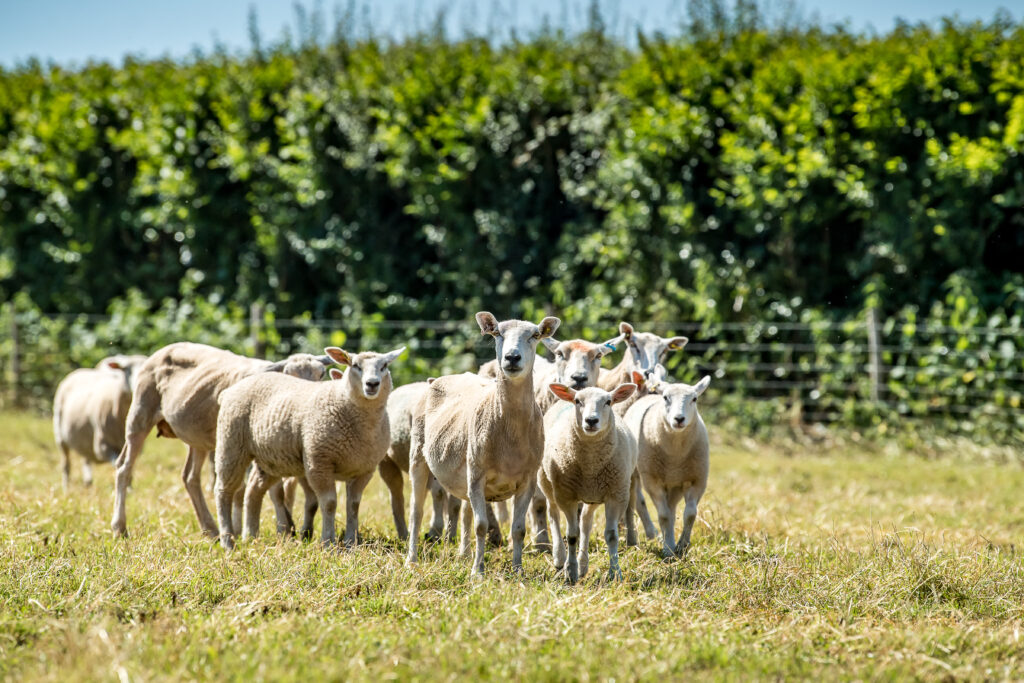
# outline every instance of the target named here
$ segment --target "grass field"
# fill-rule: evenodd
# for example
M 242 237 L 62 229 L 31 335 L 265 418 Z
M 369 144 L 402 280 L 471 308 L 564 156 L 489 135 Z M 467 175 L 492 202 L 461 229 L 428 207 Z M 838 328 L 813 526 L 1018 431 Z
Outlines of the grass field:
M 128 500 L 129 540 L 111 539 L 112 469 L 96 468 L 96 485 L 86 490 L 76 469 L 71 490 L 64 494 L 47 419 L 0 412 L 0 672 L 5 680 L 160 680 L 242 678 L 306 679 L 477 678 L 563 679 L 756 678 L 1024 678 L 1024 562 L 1024 470 L 1021 466 L 950 457 L 936 460 L 835 448 L 820 454 L 779 448 L 721 445 L 713 435 L 712 472 L 688 559 L 665 563 L 652 540 L 622 552 L 623 583 L 606 585 L 607 554 L 598 533 L 592 543 L 591 572 L 578 587 L 566 587 L 544 555 L 528 554 L 523 577 L 512 575 L 508 550 L 489 552 L 489 577 L 477 582 L 449 544 L 428 548 L 416 569 L 403 567 L 403 545 L 396 541 L 384 487 L 376 478 L 364 499 L 363 547 L 337 554 L 273 538 L 271 506 L 265 505 L 262 537 L 228 555 L 200 534 L 179 476 L 185 449 L 178 441 L 150 438 Z

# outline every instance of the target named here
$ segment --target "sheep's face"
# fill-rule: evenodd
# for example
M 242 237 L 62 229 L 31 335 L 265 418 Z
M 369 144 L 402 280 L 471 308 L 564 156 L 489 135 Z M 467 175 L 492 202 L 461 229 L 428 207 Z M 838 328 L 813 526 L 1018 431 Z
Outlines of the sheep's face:
M 575 409 L 575 424 L 580 433 L 586 437 L 593 437 L 604 433 L 614 421 L 613 405 L 629 398 L 636 391 L 637 386 L 631 383 L 621 384 L 614 391 L 609 392 L 597 387 L 588 387 L 578 391 L 559 383 L 553 383 L 548 388 L 558 399 L 574 403 Z
M 667 370 L 662 364 L 658 363 L 651 370 L 646 370 L 643 374 L 643 381 L 641 388 L 645 394 L 662 394 L 664 390 L 669 384 Z M 634 373 L 635 378 L 640 373 Z
M 680 336 L 664 338 L 652 333 L 637 333 L 628 323 L 622 322 L 620 326 L 620 332 L 626 343 L 634 367 L 642 371 L 652 370 L 657 364 L 662 363 L 667 352 L 681 350 L 688 342 L 688 338 Z
M 601 365 L 602 358 L 614 350 L 621 337 L 617 337 L 601 344 L 595 344 L 581 339 L 559 342 L 549 338 L 544 340 L 544 344 L 553 354 L 557 381 L 576 390 L 596 386 Z
M 123 372 L 127 389 L 130 393 L 134 394 L 138 383 L 139 375 L 141 369 L 148 357 L 141 355 L 118 355 L 107 358 L 100 362 L 99 367 L 110 370 Z
M 695 422 L 698 414 L 697 407 L 697 399 L 706 389 L 710 382 L 710 376 L 705 376 L 696 385 L 678 384 L 666 384 L 662 390 L 663 408 L 663 417 L 669 430 L 682 431 Z
M 392 381 L 389 368 L 390 364 L 404 352 L 405 347 L 383 354 L 372 352 L 364 352 L 352 355 L 337 347 L 328 347 L 324 352 L 335 362 L 349 367 L 342 375 L 335 369 L 330 372 L 333 379 L 347 379 L 354 390 L 359 391 L 367 400 L 375 400 L 382 395 L 387 396 L 392 388 Z
M 284 360 L 267 367 L 267 371 L 278 371 L 291 376 L 310 381 L 320 381 L 326 375 L 328 366 L 333 365 L 333 360 L 327 356 L 314 356 L 310 354 L 293 354 Z
M 518 379 L 531 373 L 536 355 L 536 346 L 540 340 L 550 337 L 557 329 L 560 322 L 558 318 L 546 317 L 537 325 L 525 321 L 511 320 L 500 322 L 489 312 L 479 312 L 476 317 L 482 333 L 494 337 L 496 342 L 496 357 L 502 373 L 507 379 Z

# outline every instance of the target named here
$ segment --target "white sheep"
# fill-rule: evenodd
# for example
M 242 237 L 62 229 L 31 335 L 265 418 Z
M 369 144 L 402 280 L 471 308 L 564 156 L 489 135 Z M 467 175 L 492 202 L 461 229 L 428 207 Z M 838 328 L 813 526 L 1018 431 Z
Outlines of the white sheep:
M 543 374 L 534 372 L 536 386 L 535 395 L 539 407 L 544 415 L 558 400 L 548 389 L 552 383 L 565 384 L 575 390 L 596 386 L 600 375 L 602 359 L 617 349 L 624 337 L 620 335 L 605 342 L 595 343 L 580 339 L 558 341 L 552 338 L 546 338 L 541 342 L 553 354 L 554 360 Z M 543 492 L 538 486 L 535 490 L 530 512 L 534 533 L 533 544 L 535 548 L 547 551 L 550 547 L 546 521 L 547 502 Z
M 482 332 L 495 338 L 500 372 L 494 381 L 468 375 L 438 377 L 428 388 L 415 410 L 410 455 L 410 476 L 412 485 L 408 563 L 415 564 L 423 501 L 431 472 L 450 494 L 470 503 L 463 513 L 461 552 L 468 553 L 471 515 L 476 538 L 475 574 L 482 575 L 488 523 L 488 501 L 499 501 L 515 496 L 511 529 L 514 569 L 521 572 L 526 512 L 532 497 L 543 448 L 542 416 L 535 400 L 533 370 L 537 342 L 555 333 L 560 321 L 553 317 L 545 317 L 539 325 L 517 320 L 498 322 L 490 312 L 479 312 L 475 317 Z
M 611 407 L 632 395 L 638 387 L 630 383 L 620 385 L 612 393 L 593 386 L 576 391 L 562 384 L 554 383 L 549 386 L 551 393 L 563 402 L 552 407 L 545 416 L 545 446 L 538 481 L 550 504 L 548 511 L 554 542 L 553 556 L 556 569 L 564 567 L 568 581 L 574 584 L 588 569 L 588 545 L 595 509 L 604 504 L 606 518 L 605 536 L 610 558 L 609 579 L 622 578 L 618 560 L 619 522 L 623 517 L 632 516 L 631 500 L 635 500 L 637 446 L 635 438 L 617 418 Z M 559 521 L 560 511 L 567 519 L 568 559 Z
M 219 533 L 202 492 L 201 475 L 203 464 L 215 447 L 219 395 L 222 391 L 243 378 L 262 372 L 283 373 L 309 380 L 320 380 L 332 362 L 329 358 L 297 353 L 277 363 L 242 356 L 210 346 L 187 342 L 178 342 L 164 347 L 149 357 L 140 370 L 125 425 L 125 442 L 117 461 L 116 493 L 111 528 L 116 535 L 126 535 L 126 503 L 127 489 L 146 437 L 156 427 L 159 436 L 179 438 L 189 447 L 182 478 L 202 530 L 212 538 Z
M 697 408 L 697 399 L 709 385 L 711 377 L 705 376 L 695 385 L 679 384 L 665 384 L 660 387 L 661 394 L 651 394 L 637 401 L 625 415 L 626 425 L 637 439 L 638 451 L 638 467 L 644 488 L 656 506 L 663 539 L 663 553 L 666 557 L 685 552 L 690 543 L 691 530 L 697 515 L 697 505 L 706 488 L 709 469 L 709 447 L 707 430 Z M 682 535 L 676 542 L 674 535 L 675 510 L 681 498 L 685 500 Z M 641 498 L 637 505 L 644 505 Z
M 86 486 L 92 485 L 92 463 L 114 463 L 125 441 L 125 421 L 131 402 L 133 385 L 138 371 L 148 357 L 141 355 L 119 355 L 103 359 L 95 368 L 82 368 L 69 373 L 58 385 L 53 402 L 53 430 L 56 443 L 62 455 L 62 479 L 64 489 L 68 488 L 71 463 L 71 450 L 82 456 L 83 481 Z
M 404 483 L 403 472 L 409 472 L 409 455 L 413 410 L 428 386 L 427 380 L 404 385 L 393 390 L 387 402 L 387 407 L 390 429 L 390 445 L 386 456 L 378 466 L 379 473 L 389 490 L 394 521 L 399 538 L 404 541 L 409 537 L 405 516 Z M 428 540 L 440 539 L 443 532 L 445 508 L 449 505 L 448 496 L 432 476 L 429 488 L 433 498 L 433 518 L 426 536 Z M 452 505 L 455 512 L 450 512 L 447 534 L 450 540 L 454 539 L 461 502 L 453 498 Z
M 652 333 L 638 333 L 629 323 L 623 322 L 619 326 L 620 333 L 626 344 L 627 351 L 618 365 L 610 370 L 602 370 L 597 385 L 606 390 L 611 390 L 622 383 L 631 382 L 633 372 L 639 372 L 645 375 L 654 370 L 656 365 L 662 363 L 667 352 L 682 350 L 688 342 L 688 337 L 678 336 L 665 338 Z M 615 407 L 620 416 L 625 414 L 632 402 L 628 401 Z
M 346 482 L 346 546 L 357 543 L 358 516 L 362 493 L 389 447 L 390 433 L 386 403 L 393 387 L 389 365 L 404 352 L 404 347 L 386 354 L 364 352 L 353 355 L 335 346 L 324 351 L 335 362 L 348 366 L 344 372 L 331 369 L 332 382 L 311 384 L 280 374 L 259 374 L 240 381 L 220 394 L 220 411 L 217 422 L 215 463 L 217 476 L 216 497 L 221 543 L 227 549 L 233 548 L 236 529 L 232 517 L 232 499 L 244 481 L 249 463 L 256 463 L 255 474 L 245 491 L 245 523 L 243 537 L 254 537 L 258 531 L 261 501 L 268 488 L 284 477 L 305 477 L 316 496 L 322 513 L 321 541 L 326 545 L 335 544 L 336 481 Z

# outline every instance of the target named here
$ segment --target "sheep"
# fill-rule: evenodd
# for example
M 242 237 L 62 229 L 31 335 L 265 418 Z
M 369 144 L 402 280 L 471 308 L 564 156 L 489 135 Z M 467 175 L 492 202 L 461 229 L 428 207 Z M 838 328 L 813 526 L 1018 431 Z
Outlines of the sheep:
M 640 399 L 628 411 L 625 418 L 626 425 L 637 439 L 638 451 L 638 467 L 644 488 L 655 504 L 662 532 L 663 556 L 668 557 L 684 553 L 689 546 L 692 527 L 696 518 L 698 503 L 706 488 L 709 469 L 709 447 L 707 430 L 697 408 L 697 399 L 708 387 L 711 377 L 705 376 L 695 385 L 679 384 L 664 384 L 661 388 L 662 395 L 651 394 Z M 685 499 L 683 530 L 677 543 L 674 536 L 675 510 L 680 498 Z M 638 504 L 643 506 L 642 497 L 638 497 Z
M 577 391 L 559 383 L 552 383 L 549 387 L 551 394 L 567 403 L 553 406 L 544 417 L 545 445 L 538 481 L 550 503 L 548 512 L 554 540 L 554 566 L 560 570 L 564 565 L 568 583 L 573 584 L 587 573 L 589 540 L 595 508 L 603 503 L 606 517 L 605 536 L 610 558 L 609 579 L 622 578 L 618 561 L 619 521 L 625 516 L 632 517 L 631 500 L 635 501 L 637 446 L 635 438 L 617 418 L 611 407 L 631 396 L 638 387 L 626 382 L 610 393 L 594 386 Z M 568 561 L 559 521 L 559 511 L 567 516 Z
M 662 363 L 667 352 L 681 350 L 688 342 L 688 338 L 681 336 L 664 338 L 652 333 L 637 333 L 629 323 L 621 322 L 619 328 L 621 336 L 625 339 L 628 351 L 618 365 L 610 370 L 602 370 L 597 385 L 609 391 L 621 384 L 631 381 L 633 371 L 646 373 L 654 369 L 657 364 Z M 620 416 L 625 414 L 632 402 L 616 405 L 616 410 Z
M 222 391 L 241 379 L 260 372 L 278 372 L 310 380 L 319 380 L 332 362 L 329 358 L 297 353 L 277 363 L 242 356 L 206 345 L 179 341 L 162 348 L 149 358 L 139 371 L 137 383 L 126 421 L 126 439 L 117 461 L 116 493 L 111 526 L 114 535 L 126 536 L 126 510 L 127 488 L 147 435 L 156 427 L 159 436 L 180 438 L 188 447 L 188 455 L 182 477 L 201 528 L 206 535 L 216 539 L 218 532 L 202 491 L 201 476 L 203 464 L 215 446 L 218 397 Z
M 617 346 L 623 339 L 623 334 L 619 336 L 602 343 L 594 343 L 581 339 L 577 339 L 560 342 L 552 338 L 544 339 L 542 343 L 552 353 L 555 360 L 543 374 L 534 373 L 537 381 L 536 400 L 541 411 L 544 415 L 558 399 L 547 389 L 552 382 L 569 385 L 575 390 L 596 386 L 601 370 L 601 364 L 603 357 L 616 350 Z M 531 515 L 534 532 L 533 544 L 536 549 L 546 550 L 551 548 L 546 523 L 547 502 L 542 491 L 538 486 L 535 490 L 531 508 Z
M 73 371 L 60 382 L 55 393 L 53 408 L 53 426 L 55 442 L 62 455 L 62 481 L 64 490 L 68 489 L 71 463 L 71 451 L 77 451 L 82 457 L 83 483 L 87 486 L 92 484 L 92 463 L 114 463 L 125 441 L 125 421 L 131 401 L 133 388 L 137 373 L 147 357 L 143 355 L 118 355 L 102 359 L 95 368 L 83 368 Z
M 410 475 L 412 486 L 407 564 L 417 562 L 417 544 L 428 477 L 431 472 L 449 493 L 470 503 L 463 512 L 461 554 L 468 554 L 471 517 L 477 541 L 473 566 L 475 576 L 483 576 L 485 546 L 488 527 L 487 503 L 515 496 L 511 529 L 514 571 L 521 572 L 526 512 L 532 497 L 543 448 L 542 416 L 535 400 L 533 371 L 537 343 L 555 332 L 560 322 L 556 317 L 545 317 L 539 325 L 517 320 L 499 322 L 490 312 L 476 313 L 476 320 L 483 334 L 494 337 L 500 372 L 494 381 L 463 375 L 440 377 L 431 384 L 415 408 L 410 453 Z
M 409 537 L 405 518 L 404 481 L 402 474 L 409 471 L 409 453 L 413 408 L 428 386 L 428 382 L 424 381 L 404 385 L 395 389 L 388 399 L 387 407 L 390 429 L 390 444 L 387 454 L 378 467 L 379 473 L 389 490 L 394 521 L 399 538 L 404 541 Z M 429 486 L 433 499 L 433 519 L 425 538 L 433 540 L 440 539 L 443 533 L 444 511 L 449 497 L 432 477 Z M 454 514 L 449 514 L 448 537 L 453 540 L 460 506 L 456 498 Z
M 285 375 L 263 373 L 243 379 L 220 394 L 216 434 L 216 499 L 221 545 L 232 550 L 237 529 L 232 520 L 232 500 L 245 479 L 248 464 L 255 463 L 256 476 L 245 490 L 245 521 L 243 538 L 257 535 L 261 502 L 266 491 L 282 477 L 304 477 L 315 493 L 322 512 L 322 544 L 335 545 L 336 480 L 346 481 L 346 517 L 345 546 L 357 544 L 358 512 L 363 490 L 386 453 L 390 442 L 389 418 L 385 407 L 393 386 L 389 366 L 405 351 L 404 347 L 386 354 L 364 352 L 353 355 L 335 346 L 324 350 L 333 361 L 348 366 L 344 372 L 331 368 L 332 382 L 310 384 Z

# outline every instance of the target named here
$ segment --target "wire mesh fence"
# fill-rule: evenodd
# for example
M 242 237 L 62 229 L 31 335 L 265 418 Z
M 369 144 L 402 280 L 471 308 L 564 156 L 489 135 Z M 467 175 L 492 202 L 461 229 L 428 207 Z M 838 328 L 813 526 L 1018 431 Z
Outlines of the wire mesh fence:
M 682 352 L 670 353 L 664 361 L 675 381 L 694 382 L 705 374 L 713 376 L 710 404 L 729 401 L 732 410 L 761 415 L 786 413 L 803 422 L 866 424 L 909 419 L 943 420 L 957 428 L 982 423 L 1013 441 L 1024 441 L 1024 335 L 1019 327 L 958 327 L 920 325 L 909 319 L 878 320 L 869 314 L 861 319 L 804 323 L 763 321 L 718 323 L 629 321 L 640 331 L 686 335 L 691 340 Z M 471 371 L 493 356 L 493 348 L 471 320 L 275 319 L 255 306 L 245 315 L 211 325 L 191 324 L 186 314 L 174 324 L 145 320 L 127 321 L 116 316 L 6 314 L 0 339 L 0 369 L 3 403 L 45 409 L 59 380 L 72 369 L 118 352 L 148 353 L 171 341 L 186 339 L 208 343 L 242 353 L 274 358 L 301 351 L 315 351 L 332 344 L 355 349 L 387 350 L 407 345 L 410 354 L 394 369 L 399 383 L 452 372 Z M 603 340 L 615 335 L 618 321 L 600 321 L 581 326 L 569 324 L 556 336 Z M 614 355 L 605 365 L 619 361 Z

